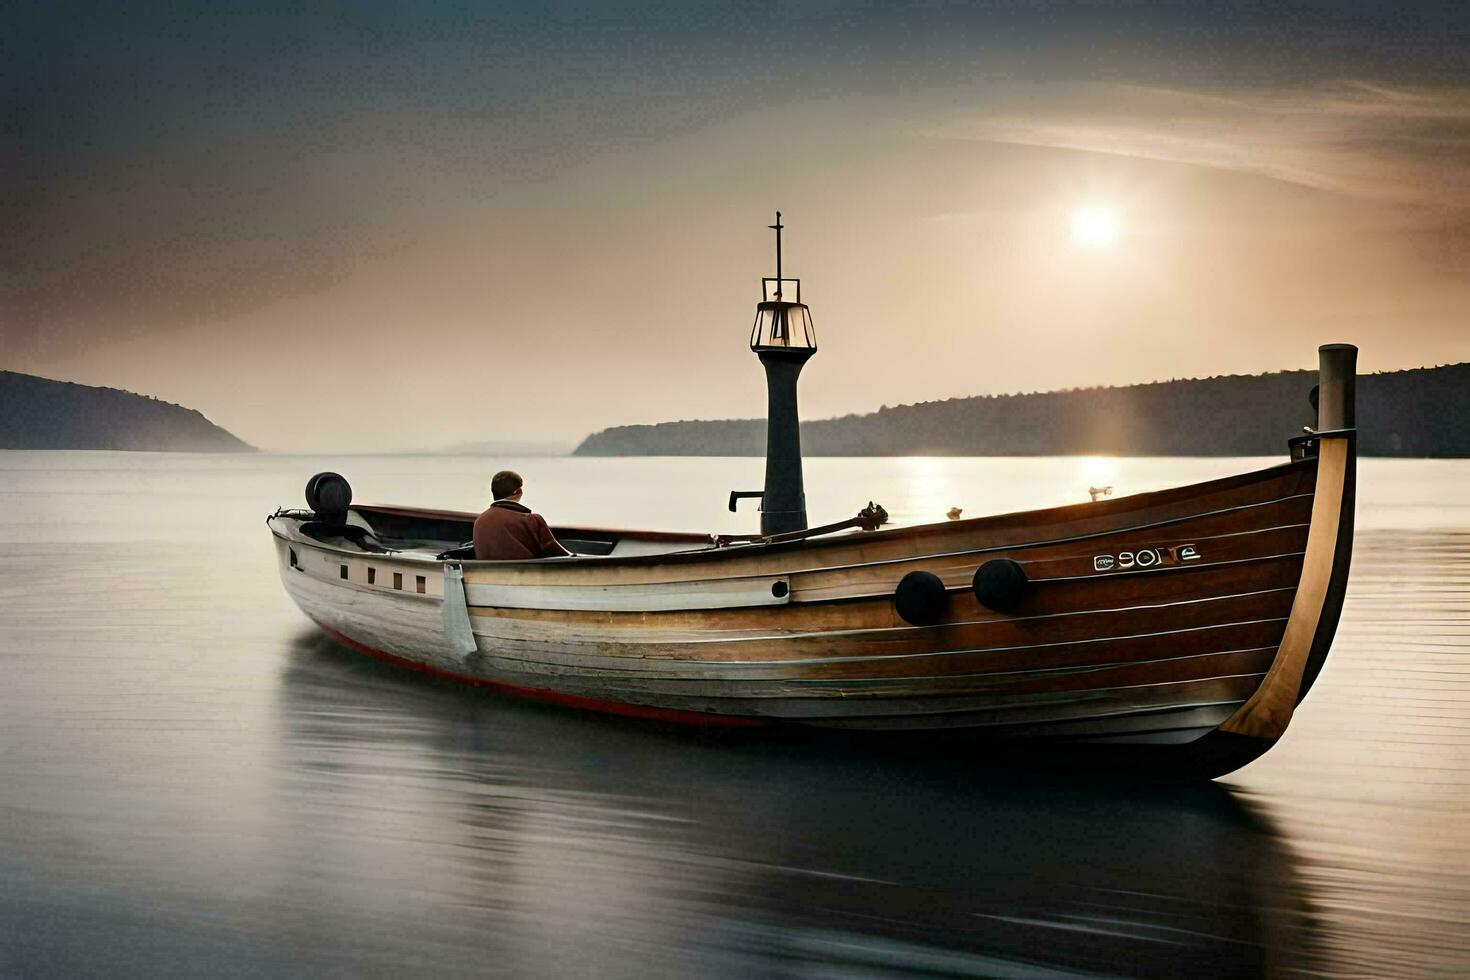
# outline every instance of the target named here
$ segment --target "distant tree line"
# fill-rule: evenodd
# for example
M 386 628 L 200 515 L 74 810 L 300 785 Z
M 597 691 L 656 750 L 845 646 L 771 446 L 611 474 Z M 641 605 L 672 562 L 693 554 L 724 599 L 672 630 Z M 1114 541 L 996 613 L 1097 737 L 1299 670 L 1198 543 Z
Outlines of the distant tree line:
M 57 381 L 14 372 L 0 371 L 0 450 L 75 449 L 210 452 L 253 451 L 253 447 L 213 423 L 197 411 L 151 397 L 120 390 Z
M 803 453 L 814 456 L 961 455 L 1272 455 L 1284 452 L 1285 440 L 1316 420 L 1307 395 L 1317 380 L 1316 371 L 1287 371 L 1263 375 L 1218 377 L 1029 394 L 980 396 L 881 408 L 878 412 L 802 423 Z M 1470 457 L 1470 362 L 1453 365 L 1358 376 L 1357 395 L 1360 452 L 1367 456 Z M 759 456 L 765 453 L 765 420 L 749 419 L 618 426 L 592 434 L 575 451 L 576 456 L 650 455 Z

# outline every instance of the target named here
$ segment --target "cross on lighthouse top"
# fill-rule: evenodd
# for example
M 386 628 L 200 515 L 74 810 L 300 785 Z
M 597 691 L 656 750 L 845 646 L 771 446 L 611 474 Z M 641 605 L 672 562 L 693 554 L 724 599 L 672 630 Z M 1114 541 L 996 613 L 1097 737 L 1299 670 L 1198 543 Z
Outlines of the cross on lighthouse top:
M 781 233 L 783 226 L 781 222 L 781 213 L 778 209 L 776 213 L 776 223 L 768 227 L 774 230 L 776 234 L 776 289 L 775 298 L 779 301 L 782 297 L 781 281 L 782 277 L 782 252 Z
M 815 332 L 808 307 L 801 303 L 800 279 L 787 279 L 783 278 L 782 231 L 781 212 L 776 211 L 776 224 L 767 227 L 776 232 L 776 277 L 763 278 L 763 300 L 758 304 L 756 320 L 751 332 L 750 345 L 753 351 L 762 352 L 784 351 L 809 356 L 816 348 Z M 785 301 L 784 286 L 787 282 L 795 284 L 795 302 Z

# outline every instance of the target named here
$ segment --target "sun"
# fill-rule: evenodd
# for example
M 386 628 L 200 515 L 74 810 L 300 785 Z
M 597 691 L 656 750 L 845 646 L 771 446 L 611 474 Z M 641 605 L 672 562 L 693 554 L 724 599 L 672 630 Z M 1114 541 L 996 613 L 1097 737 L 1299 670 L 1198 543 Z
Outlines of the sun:
M 1093 204 L 1080 207 L 1072 213 L 1070 225 L 1072 242 L 1076 245 L 1089 248 L 1106 248 L 1115 245 L 1120 237 L 1121 227 L 1120 215 L 1117 209 L 1110 206 Z

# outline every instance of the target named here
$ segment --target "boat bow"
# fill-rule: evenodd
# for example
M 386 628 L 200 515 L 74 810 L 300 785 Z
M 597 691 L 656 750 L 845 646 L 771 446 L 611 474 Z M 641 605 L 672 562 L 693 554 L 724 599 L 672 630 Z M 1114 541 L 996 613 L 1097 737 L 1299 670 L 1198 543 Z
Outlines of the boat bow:
M 1246 703 L 1219 728 L 1223 732 L 1275 741 L 1284 733 L 1297 705 L 1303 700 L 1321 670 L 1334 636 L 1343 601 L 1351 558 L 1355 503 L 1356 439 L 1354 403 L 1356 348 L 1348 345 L 1330 345 L 1320 350 L 1319 428 L 1307 436 L 1306 446 L 1316 452 L 1317 474 L 1310 529 L 1301 575 L 1288 623 L 1275 659 L 1261 685 Z

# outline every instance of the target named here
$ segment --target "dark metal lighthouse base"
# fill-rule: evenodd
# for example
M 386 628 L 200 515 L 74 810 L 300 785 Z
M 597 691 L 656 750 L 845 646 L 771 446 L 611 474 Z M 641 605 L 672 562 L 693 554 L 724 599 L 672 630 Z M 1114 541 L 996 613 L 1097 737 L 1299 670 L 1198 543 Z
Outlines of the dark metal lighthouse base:
M 811 348 L 758 350 L 758 355 L 767 372 L 768 395 L 766 472 L 761 517 L 761 534 L 768 535 L 804 530 L 808 527 L 805 502 L 797 397 L 797 380 L 804 364 L 815 351 Z

